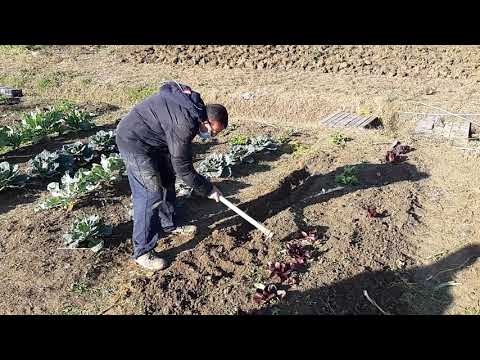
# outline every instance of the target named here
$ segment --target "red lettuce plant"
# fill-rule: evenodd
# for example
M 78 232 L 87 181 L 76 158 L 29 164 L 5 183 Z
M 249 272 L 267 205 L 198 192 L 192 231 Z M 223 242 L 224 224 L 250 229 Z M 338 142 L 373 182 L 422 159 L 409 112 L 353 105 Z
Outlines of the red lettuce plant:
M 268 303 L 274 300 L 279 300 L 283 299 L 286 295 L 286 290 L 278 290 L 276 286 L 272 284 L 267 285 L 261 284 L 255 284 L 256 291 L 253 297 L 253 301 L 257 303 Z
M 308 252 L 303 246 L 293 243 L 290 243 L 286 245 L 288 253 L 291 257 L 293 257 L 297 266 L 306 264 L 307 259 L 311 258 L 311 254 L 309 250 Z
M 268 263 L 268 267 L 271 272 L 270 277 L 278 276 L 282 283 L 293 284 L 298 284 L 299 280 L 297 276 L 292 276 L 294 271 L 298 270 L 302 265 L 296 262 L 287 263 L 273 262 Z
M 389 163 L 397 163 L 402 161 L 406 159 L 404 155 L 412 150 L 410 146 L 406 145 L 403 145 L 398 141 L 394 143 L 394 144 L 387 153 L 386 156 L 386 161 Z
M 301 234 L 303 236 L 302 240 L 305 240 L 310 243 L 314 243 L 318 240 L 318 236 L 317 235 L 316 230 L 313 230 L 308 232 L 302 231 Z

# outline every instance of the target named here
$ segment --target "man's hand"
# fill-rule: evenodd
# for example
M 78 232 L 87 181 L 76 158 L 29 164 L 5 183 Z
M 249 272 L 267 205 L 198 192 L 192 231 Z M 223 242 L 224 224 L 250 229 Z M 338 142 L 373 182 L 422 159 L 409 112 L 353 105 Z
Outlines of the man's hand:
M 214 185 L 212 191 L 208 197 L 210 199 L 212 199 L 219 203 L 220 200 L 220 196 L 224 195 L 220 192 L 220 190 L 215 186 Z

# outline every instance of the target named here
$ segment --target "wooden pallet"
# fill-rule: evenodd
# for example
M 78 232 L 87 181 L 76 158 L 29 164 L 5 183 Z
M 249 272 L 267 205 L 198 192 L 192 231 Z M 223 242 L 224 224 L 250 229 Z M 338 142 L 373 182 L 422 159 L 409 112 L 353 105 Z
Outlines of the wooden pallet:
M 16 97 L 22 97 L 23 95 L 22 90 L 20 89 L 15 89 L 3 86 L 0 86 L 0 95 L 7 97 L 15 98 Z
M 351 113 L 340 111 L 327 116 L 320 121 L 321 124 L 327 127 L 340 128 L 366 128 L 373 127 L 379 124 L 378 117 L 376 115 L 364 117 Z
M 462 139 L 464 140 L 470 138 L 471 127 L 471 123 L 467 121 L 457 120 L 444 121 L 440 116 L 436 115 L 428 115 L 428 116 L 418 121 L 416 126 L 415 133 L 427 136 L 443 137 L 451 139 Z

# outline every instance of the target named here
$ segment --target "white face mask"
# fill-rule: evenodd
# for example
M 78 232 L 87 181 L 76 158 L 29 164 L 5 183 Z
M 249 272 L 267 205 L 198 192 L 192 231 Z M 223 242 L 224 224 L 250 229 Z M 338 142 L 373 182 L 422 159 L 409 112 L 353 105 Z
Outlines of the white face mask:
M 210 127 L 209 126 L 205 126 L 207 127 L 207 132 L 203 132 L 199 130 L 199 132 L 198 134 L 201 139 L 207 140 L 211 138 L 212 137 L 211 132 L 212 132 Z

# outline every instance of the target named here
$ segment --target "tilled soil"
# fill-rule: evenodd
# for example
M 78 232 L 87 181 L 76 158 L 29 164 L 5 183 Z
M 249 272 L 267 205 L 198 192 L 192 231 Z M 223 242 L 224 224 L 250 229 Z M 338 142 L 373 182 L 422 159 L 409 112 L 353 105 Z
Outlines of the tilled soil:
M 359 75 L 384 75 L 392 77 L 407 77 L 422 76 L 438 78 L 465 79 L 479 76 L 478 68 L 480 61 L 479 46 L 464 46 L 460 47 L 446 46 L 363 46 L 315 45 L 303 46 L 297 45 L 275 46 L 245 46 L 165 45 L 163 46 L 147 46 L 119 56 L 119 61 L 137 63 L 154 63 L 185 66 L 197 66 L 218 67 L 226 69 L 238 68 L 253 69 L 267 69 L 286 70 L 295 69 L 319 71 L 325 73 L 335 73 Z
M 311 246 L 314 251 L 314 258 L 299 275 L 299 284 L 292 286 L 279 286 L 295 293 L 307 292 L 316 287 L 325 287 L 341 279 L 348 278 L 366 272 L 379 272 L 389 269 L 402 269 L 413 264 L 413 260 L 409 258 L 410 247 L 403 234 L 416 226 L 416 219 L 408 213 L 415 210 L 415 184 L 400 185 L 406 196 L 399 202 L 392 203 L 386 183 L 400 181 L 412 167 L 406 165 L 385 170 L 381 182 L 372 182 L 365 186 L 373 186 L 359 195 L 360 189 L 349 189 L 315 200 L 305 200 L 311 195 L 317 193 L 325 186 L 332 183 L 333 174 L 311 175 L 304 169 L 298 170 L 283 180 L 277 189 L 242 205 L 246 211 L 276 231 L 275 239 L 267 242 L 261 235 L 237 219 L 237 224 L 215 231 L 192 250 L 179 256 L 173 265 L 163 274 L 150 281 L 145 291 L 147 313 L 177 314 L 186 313 L 207 314 L 230 313 L 254 313 L 261 308 L 252 302 L 253 283 L 268 281 L 267 263 L 272 261 L 289 260 L 282 253 L 286 243 L 300 238 L 300 231 L 315 227 L 318 231 L 319 241 Z M 294 313 L 376 313 L 375 309 L 365 304 L 360 290 L 376 286 L 368 281 L 363 281 L 340 302 L 333 299 L 329 305 L 313 303 L 302 298 L 302 307 L 294 307 Z M 367 219 L 365 206 L 375 205 L 389 203 L 389 209 L 395 208 L 396 217 L 389 216 L 383 219 Z M 385 300 L 393 310 L 405 313 L 394 295 Z M 374 166 L 365 170 L 362 178 L 374 177 L 381 167 Z M 332 214 L 325 213 L 326 203 L 336 208 Z M 328 302 L 338 294 L 330 293 L 324 299 Z M 421 175 L 414 174 L 419 180 Z

